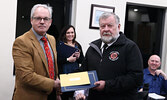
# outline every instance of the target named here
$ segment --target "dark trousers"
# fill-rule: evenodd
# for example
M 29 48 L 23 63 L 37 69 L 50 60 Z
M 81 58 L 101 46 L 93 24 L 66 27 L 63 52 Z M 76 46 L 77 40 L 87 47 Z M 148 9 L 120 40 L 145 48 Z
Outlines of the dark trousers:
M 49 94 L 47 100 L 56 100 L 57 95 L 56 94 L 56 90 L 52 89 L 54 90 L 50 93 L 52 94 Z
M 73 96 L 74 92 L 64 92 L 61 96 L 62 100 L 69 100 L 69 98 L 73 98 Z

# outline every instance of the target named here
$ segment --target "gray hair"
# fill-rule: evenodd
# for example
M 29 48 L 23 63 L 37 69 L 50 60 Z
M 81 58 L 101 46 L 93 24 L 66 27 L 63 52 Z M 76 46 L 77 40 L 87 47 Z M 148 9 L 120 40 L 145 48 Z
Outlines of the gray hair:
M 119 16 L 112 12 L 106 12 L 102 13 L 102 14 L 99 18 L 99 25 L 100 23 L 101 18 L 102 19 L 106 19 L 111 16 L 115 16 L 114 17 L 116 21 L 117 26 L 119 23 L 120 25 L 120 18 L 118 17 Z
M 31 10 L 31 13 L 30 18 L 32 18 L 34 14 L 34 12 L 38 7 L 42 7 L 48 9 L 49 12 L 52 19 L 52 11 L 53 11 L 51 6 L 44 4 L 36 4 L 36 6 L 35 4 Z

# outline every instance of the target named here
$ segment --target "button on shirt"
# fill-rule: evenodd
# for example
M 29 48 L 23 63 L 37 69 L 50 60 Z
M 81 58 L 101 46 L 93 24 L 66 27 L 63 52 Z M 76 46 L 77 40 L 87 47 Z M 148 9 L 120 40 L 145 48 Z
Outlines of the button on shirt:
M 143 74 L 144 72 L 144 76 L 143 80 L 144 78 L 143 84 L 144 84 L 148 83 L 149 85 L 149 93 L 164 94 L 166 94 L 167 92 L 167 80 L 164 79 L 163 76 L 159 75 L 158 77 L 157 75 L 153 76 L 149 71 L 147 67 L 145 70 L 144 68 Z

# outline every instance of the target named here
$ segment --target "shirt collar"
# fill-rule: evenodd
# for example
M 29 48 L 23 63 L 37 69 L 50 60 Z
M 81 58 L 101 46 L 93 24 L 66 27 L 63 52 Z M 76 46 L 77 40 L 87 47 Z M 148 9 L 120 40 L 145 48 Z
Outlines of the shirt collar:
M 44 36 L 42 36 L 38 34 L 37 35 L 37 31 L 36 33 L 35 31 L 32 27 L 32 30 L 39 42 L 39 40 L 42 40 L 40 39 Z M 45 38 L 47 38 L 45 33 L 44 37 L 45 35 Z
M 147 74 L 151 74 L 148 68 L 146 68 L 145 73 Z
M 146 68 L 144 73 L 148 75 L 150 75 L 155 76 L 153 75 L 151 74 L 148 68 Z M 155 74 L 156 77 L 158 75 Z
M 116 39 L 116 40 L 111 43 L 107 44 L 109 46 L 105 47 L 107 48 L 112 45 L 112 44 L 116 42 L 116 41 L 120 35 L 119 33 Z M 102 50 L 104 44 L 106 43 L 102 42 L 101 47 Z

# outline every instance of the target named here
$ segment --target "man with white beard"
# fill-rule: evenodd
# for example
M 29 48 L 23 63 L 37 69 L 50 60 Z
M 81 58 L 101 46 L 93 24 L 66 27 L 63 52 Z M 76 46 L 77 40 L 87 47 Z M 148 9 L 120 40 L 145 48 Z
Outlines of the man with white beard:
M 93 83 L 98 86 L 89 90 L 89 95 L 87 96 L 79 91 L 76 95 L 75 93 L 76 100 L 86 99 L 91 100 L 137 100 L 137 88 L 142 84 L 143 78 L 143 66 L 142 57 L 139 49 L 137 45 L 132 41 L 127 38 L 126 37 L 121 31 L 120 33 L 120 22 L 119 18 L 116 14 L 112 13 L 103 13 L 100 17 L 99 19 L 100 33 L 101 38 L 90 43 L 90 46 L 87 51 L 85 57 L 85 59 L 82 65 L 82 70 L 90 71 L 91 70 L 96 70 L 97 72 L 98 77 L 99 81 Z

